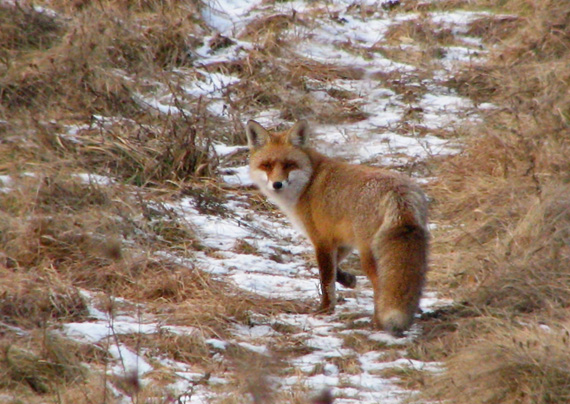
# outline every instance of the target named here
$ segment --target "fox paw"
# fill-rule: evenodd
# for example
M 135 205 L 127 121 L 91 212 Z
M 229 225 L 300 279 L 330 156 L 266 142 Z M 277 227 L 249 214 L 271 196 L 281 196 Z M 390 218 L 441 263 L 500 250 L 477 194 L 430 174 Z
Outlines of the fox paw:
M 342 285 L 348 288 L 355 288 L 357 281 L 356 276 L 347 272 L 337 269 L 336 277 L 336 281 Z

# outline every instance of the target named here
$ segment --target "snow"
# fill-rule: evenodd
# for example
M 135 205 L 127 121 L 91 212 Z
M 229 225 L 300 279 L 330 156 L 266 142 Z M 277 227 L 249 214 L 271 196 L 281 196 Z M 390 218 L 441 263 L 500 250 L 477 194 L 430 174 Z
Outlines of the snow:
M 431 18 L 434 23 L 441 25 L 443 29 L 447 28 L 451 29 L 453 34 L 457 35 L 460 34 L 465 34 L 468 30 L 468 25 L 475 20 L 486 16 L 490 16 L 490 14 L 485 12 L 479 12 L 475 13 L 470 11 L 464 11 L 458 10 L 460 11 L 435 12 L 431 13 Z
M 238 78 L 220 73 L 215 73 L 197 70 L 200 74 L 199 79 L 192 81 L 187 85 L 183 89 L 187 94 L 196 98 L 199 98 L 203 96 L 208 96 L 211 100 L 207 107 L 209 111 L 218 116 L 223 116 L 226 108 L 225 103 L 222 98 L 225 89 L 235 83 L 239 82 Z
M 229 146 L 225 144 L 219 143 L 214 143 L 212 146 L 218 156 L 225 156 L 245 149 L 247 149 L 242 146 Z
M 227 348 L 228 344 L 228 342 L 215 339 L 208 339 L 204 341 L 211 346 L 213 348 L 219 350 L 224 350 Z
M 10 175 L 0 175 L 0 193 L 6 193 L 11 191 L 12 190 L 12 186 L 14 181 Z
M 139 95 L 137 100 L 144 105 L 150 108 L 158 111 L 163 114 L 168 115 L 175 115 L 180 113 L 180 107 L 169 104 L 173 102 L 173 97 L 169 96 L 166 99 L 153 97 L 152 98 Z
M 248 343 L 244 342 L 239 342 L 238 345 L 248 350 L 258 354 L 263 355 L 270 356 L 268 350 L 266 346 L 261 346 Z
M 248 13 L 262 2 L 259 0 L 255 1 L 247 0 L 216 0 L 205 3 L 202 13 L 203 19 L 208 25 L 224 35 L 236 36 L 237 32 L 236 30 L 242 28 L 251 17 L 248 18 Z
M 79 173 L 74 175 L 80 179 L 82 183 L 92 185 L 92 184 L 97 185 L 109 185 L 114 183 L 113 179 L 109 177 L 95 174 L 91 173 Z
M 246 291 L 255 293 L 265 297 L 271 298 L 292 299 L 297 296 L 302 295 L 304 298 L 319 297 L 319 286 L 318 281 L 306 280 L 292 281 L 290 277 L 275 275 L 263 275 L 259 274 L 253 275 L 246 273 L 240 273 L 238 272 L 230 276 L 234 283 Z
M 235 330 L 235 334 L 241 337 L 252 338 L 256 338 L 265 337 L 277 334 L 272 327 L 265 325 L 259 325 L 251 327 L 247 327 L 242 325 L 236 325 Z
M 222 178 L 224 182 L 231 185 L 240 186 L 249 186 L 254 185 L 249 175 L 249 166 L 241 166 L 229 169 L 222 173 Z
M 139 355 L 133 352 L 124 346 L 119 344 L 120 345 L 113 345 L 109 346 L 108 351 L 119 363 L 116 366 L 117 370 L 113 373 L 119 373 L 123 371 L 125 375 L 129 375 L 135 372 L 139 377 L 144 375 L 144 374 L 153 370 L 154 368 Z

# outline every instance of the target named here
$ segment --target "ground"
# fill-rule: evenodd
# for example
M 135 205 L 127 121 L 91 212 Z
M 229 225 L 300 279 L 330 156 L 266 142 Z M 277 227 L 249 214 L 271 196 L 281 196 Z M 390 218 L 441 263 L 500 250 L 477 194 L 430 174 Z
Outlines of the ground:
M 448 293 L 429 280 L 437 276 L 437 261 L 433 262 L 416 323 L 402 339 L 371 329 L 372 291 L 353 256 L 343 265 L 358 277 L 357 289 L 339 288 L 339 304 L 334 315 L 313 314 L 319 300 L 318 274 L 311 244 L 293 229 L 282 214 L 256 191 L 249 178 L 243 125 L 251 118 L 270 128 L 286 128 L 301 118 L 310 120 L 313 146 L 323 153 L 355 163 L 384 167 L 408 174 L 429 191 L 434 184 L 437 162 L 464 151 L 463 128 L 477 126 L 496 105 L 457 92 L 456 73 L 486 59 L 489 48 L 475 28 L 492 20 L 508 23 L 515 18 L 441 1 L 221 1 L 188 3 L 176 11 L 174 27 L 193 26 L 192 46 L 173 53 L 180 42 L 177 36 L 151 25 L 168 13 L 152 2 L 118 7 L 121 13 L 154 11 L 149 27 L 128 19 L 115 26 L 132 49 L 138 49 L 130 36 L 140 27 L 148 38 L 168 38 L 170 54 L 154 49 L 151 59 L 167 66 L 154 79 L 141 78 L 145 62 L 134 68 L 135 52 L 108 51 L 125 67 L 104 70 L 114 78 L 100 86 L 119 93 L 111 108 L 79 118 L 70 114 L 37 123 L 46 133 L 42 144 L 57 156 L 58 164 L 3 170 L 0 183 L 4 204 L 17 211 L 12 195 L 33 195 L 35 206 L 20 217 L 38 239 L 38 255 L 28 267 L 7 241 L 1 264 L 18 282 L 47 284 L 49 315 L 32 325 L 8 315 L 27 316 L 23 302 L 42 300 L 30 290 L 6 285 L 6 294 L 15 304 L 3 306 L 2 332 L 5 337 L 7 376 L 38 393 L 87 398 L 85 402 L 173 402 L 178 403 L 305 402 L 323 390 L 331 390 L 336 403 L 402 403 L 416 398 L 428 375 L 443 372 L 443 364 L 413 349 L 427 319 L 452 306 Z M 29 377 L 14 355 L 43 360 L 56 368 L 65 362 L 73 370 L 62 379 L 50 375 Z M 63 5 L 23 8 L 41 23 L 66 24 Z M 94 70 L 82 76 L 82 90 L 96 94 L 88 106 L 95 108 L 104 97 L 92 79 L 101 73 Z M 0 383 L 0 397 L 13 403 L 32 394 L 24 387 Z M 62 176 L 66 153 L 87 159 Z M 445 229 L 435 216 L 429 224 L 435 241 Z M 119 96 L 128 83 L 137 83 L 127 102 Z M 40 332 L 44 335 L 41 352 L 34 351 Z M 118 39 L 105 44 L 106 49 L 123 46 Z M 73 350 L 73 360 L 54 352 Z M 155 120 L 128 111 L 139 108 Z M 0 2 L 6 10 L 18 3 Z M 10 101 L 22 102 L 16 90 Z M 64 196 L 68 205 L 54 208 Z M 61 305 L 64 315 L 52 315 Z M 88 2 L 75 2 L 78 11 Z

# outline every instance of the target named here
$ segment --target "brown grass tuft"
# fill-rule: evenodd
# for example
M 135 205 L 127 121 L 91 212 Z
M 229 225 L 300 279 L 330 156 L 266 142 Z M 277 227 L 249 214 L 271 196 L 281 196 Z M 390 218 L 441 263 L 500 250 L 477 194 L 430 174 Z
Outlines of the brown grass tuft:
M 132 336 L 129 342 L 128 337 L 122 337 L 121 339 L 134 348 L 145 350 L 146 354 L 149 358 L 164 357 L 185 363 L 205 368 L 210 362 L 214 362 L 209 347 L 201 336 L 188 334 L 182 335 L 174 334 L 163 329 L 160 333 L 153 335 L 140 335 Z
M 372 50 L 380 52 L 394 60 L 409 64 L 413 64 L 421 68 L 431 71 L 433 66 L 437 66 L 437 60 L 445 56 L 445 47 L 455 44 L 457 40 L 450 29 L 441 27 L 431 21 L 432 20 L 422 15 L 419 18 L 392 25 L 386 33 L 386 45 L 374 46 Z
M 451 44 L 455 41 L 455 37 L 449 29 L 443 29 L 433 24 L 430 20 L 420 17 L 419 19 L 406 21 L 399 24 L 391 26 L 386 35 L 387 40 L 389 44 L 409 44 L 413 43 L 428 46 Z
M 551 188 L 544 189 L 540 196 L 531 206 L 499 247 L 504 252 L 505 264 L 504 269 L 493 273 L 483 282 L 475 300 L 477 304 L 493 307 L 508 308 L 513 311 L 525 313 L 558 309 L 567 309 L 570 305 L 570 276 L 566 264 L 570 259 L 570 187 L 562 186 L 555 189 Z
M 54 284 L 57 280 L 47 272 L 43 274 L 23 276 L 17 276 L 10 270 L 0 268 L 1 278 L 5 280 L 0 282 L 2 293 L 0 297 L 0 315 L 12 324 L 28 328 L 41 327 L 53 321 L 78 321 L 85 320 L 88 315 L 87 306 L 77 289 L 68 284 Z
M 469 403 L 524 403 L 564 403 L 570 401 L 570 364 L 567 359 L 570 357 L 569 332 L 567 328 L 561 327 L 545 330 L 536 324 L 532 327 L 524 328 L 508 326 L 510 333 L 504 333 L 502 328 L 497 332 L 490 333 L 486 339 L 475 343 L 447 360 L 448 372 L 430 383 L 431 389 L 437 391 L 436 397 L 461 397 L 454 402 Z
M 466 35 L 484 39 L 483 41 L 490 44 L 499 44 L 504 40 L 510 37 L 514 28 L 516 30 L 519 24 L 517 16 L 509 15 L 499 17 L 491 15 L 493 16 L 480 18 L 471 23 Z
M 39 12 L 30 6 L 17 3 L 14 5 L 3 3 L 0 7 L 0 25 L 3 29 L 0 33 L 0 49 L 2 49 L 3 59 L 7 58 L 10 52 L 15 52 L 33 49 L 48 49 L 58 37 L 62 30 L 61 21 L 44 13 Z
M 14 387 L 18 385 L 26 387 L 37 394 L 44 394 L 56 391 L 58 387 L 64 384 L 77 384 L 85 380 L 86 370 L 80 363 L 84 358 L 79 355 L 78 345 L 72 342 L 48 333 L 32 335 L 25 339 L 29 346 L 23 345 L 21 337 L 19 343 L 13 343 L 2 341 L 1 345 L 2 351 L 2 356 L 0 360 L 0 373 L 5 376 L 0 383 L 2 387 Z
M 570 272 L 567 263 L 570 259 L 570 240 L 569 187 L 570 123 L 569 71 L 566 67 L 570 58 L 569 31 L 570 3 L 560 0 L 539 1 L 511 0 L 504 3 L 503 10 L 519 14 L 500 23 L 511 28 L 508 32 L 497 27 L 484 27 L 488 32 L 487 41 L 501 44 L 495 47 L 489 60 L 464 71 L 457 82 L 459 91 L 483 102 L 492 102 L 497 107 L 486 111 L 482 124 L 469 130 L 466 151 L 447 160 L 441 167 L 431 194 L 434 198 L 434 217 L 443 227 L 435 232 L 433 257 L 441 271 L 435 280 L 442 283 L 469 312 L 452 314 L 438 323 L 436 319 L 428 320 L 430 340 L 425 343 L 444 356 L 451 353 L 446 374 L 439 379 L 431 397 L 461 403 L 499 402 L 504 403 L 564 403 L 568 401 L 568 370 L 562 358 L 568 357 L 563 328 L 554 326 L 550 333 L 537 326 L 522 329 L 521 324 L 536 324 L 537 317 L 548 325 L 567 321 L 567 311 L 570 304 Z M 482 30 L 480 21 L 472 25 L 474 30 Z M 427 355 L 418 348 L 416 354 Z

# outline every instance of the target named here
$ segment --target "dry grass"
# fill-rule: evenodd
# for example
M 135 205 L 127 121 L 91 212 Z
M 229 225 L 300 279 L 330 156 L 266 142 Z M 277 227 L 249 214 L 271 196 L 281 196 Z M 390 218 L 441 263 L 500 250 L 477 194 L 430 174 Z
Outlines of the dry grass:
M 444 28 L 432 22 L 425 14 L 416 19 L 410 20 L 391 26 L 386 34 L 386 44 L 376 47 L 372 50 L 378 51 L 392 59 L 400 62 L 414 65 L 424 70 L 430 71 L 437 67 L 439 59 L 445 57 L 445 47 L 456 44 L 455 37 L 449 28 Z
M 0 342 L 1 351 L 0 366 L 1 381 L 0 386 L 4 390 L 13 391 L 16 396 L 27 399 L 34 400 L 34 395 L 45 395 L 51 393 L 71 390 L 86 383 L 88 369 L 84 364 L 94 365 L 103 363 L 107 358 L 105 353 L 96 346 L 85 345 L 60 337 L 56 334 L 44 331 L 34 331 L 16 336 L 9 333 L 4 333 Z
M 352 349 L 360 354 L 372 351 L 382 350 L 386 348 L 387 344 L 383 342 L 375 341 L 369 338 L 366 334 L 362 334 L 355 332 L 343 335 L 343 347 L 345 348 Z
M 447 362 L 448 372 L 439 378 L 433 388 L 437 392 L 435 397 L 461 397 L 461 403 L 564 403 L 570 401 L 570 369 L 568 358 L 570 354 L 569 333 L 568 328 L 543 329 L 535 323 L 533 327 L 522 328 L 504 324 L 481 340 L 452 356 Z
M 27 328 L 42 327 L 53 321 L 78 321 L 85 320 L 88 314 L 86 304 L 76 288 L 69 284 L 65 284 L 48 272 L 23 275 L 14 275 L 12 271 L 3 269 L 1 286 L 3 291 L 0 301 L 0 314 L 6 322 L 16 326 Z
M 188 68 L 191 64 L 190 56 L 193 48 L 201 44 L 196 38 L 200 28 L 197 22 L 185 17 L 190 5 L 162 7 L 161 2 L 133 3 L 133 7 L 125 7 L 126 2 L 109 2 L 100 6 L 94 2 L 82 2 L 81 7 L 58 2 L 49 5 L 61 13 L 73 12 L 74 18 L 51 17 L 28 6 L 3 4 L 0 8 L 0 17 L 15 21 L 0 39 L 0 53 L 4 54 L 0 82 L 0 116 L 9 122 L 3 129 L 7 136 L 1 145 L 4 157 L 0 166 L 24 166 L 37 161 L 50 162 L 59 161 L 66 155 L 67 164 L 81 166 L 140 185 L 169 181 L 179 181 L 196 176 L 210 175 L 212 166 L 208 156 L 213 131 L 230 132 L 230 128 L 221 129 L 215 119 L 207 120 L 206 105 L 186 94 L 181 88 L 182 82 L 165 70 Z M 152 89 L 159 95 L 164 88 L 173 95 L 170 102 L 174 112 L 164 121 L 140 95 Z M 139 6 L 143 12 L 155 10 L 156 14 L 136 13 Z M 65 134 L 71 130 L 75 133 L 73 140 Z
M 561 62 L 558 50 L 538 59 L 530 58 L 526 61 L 517 56 L 522 50 L 514 52 L 510 45 L 495 57 L 484 67 L 491 73 L 484 77 L 490 84 L 475 88 L 481 96 L 490 97 L 487 88 L 495 88 L 496 95 L 489 99 L 503 107 L 488 113 L 486 126 L 472 129 L 468 147 L 465 152 L 449 160 L 442 168 L 439 184 L 434 188 L 439 219 L 456 221 L 465 225 L 445 232 L 455 245 L 469 247 L 471 251 L 468 255 L 450 257 L 458 277 L 467 277 L 479 287 L 490 274 L 489 269 L 494 267 L 502 276 L 508 267 L 508 273 L 521 273 L 522 268 L 533 268 L 519 278 L 525 278 L 542 268 L 547 272 L 560 275 L 564 285 L 564 270 L 556 271 L 567 256 L 567 234 L 564 229 L 568 221 L 566 208 L 568 189 L 566 184 L 570 167 L 566 158 L 570 146 L 566 116 L 570 107 L 566 86 L 560 86 L 568 72 L 567 68 L 556 70 Z M 564 33 L 551 29 L 543 39 L 545 48 L 564 43 L 560 37 Z M 523 24 L 513 38 L 528 38 L 527 25 Z M 514 60 L 518 63 L 505 75 L 504 64 L 512 65 Z M 556 16 L 542 15 L 557 26 Z M 490 286 L 502 277 L 498 276 L 486 280 Z M 465 264 L 475 265 L 480 270 L 467 270 Z M 486 260 L 467 261 L 485 254 Z M 479 77 L 479 68 L 467 72 Z M 553 7 L 551 12 L 561 15 L 561 11 Z M 548 295 L 550 300 L 558 293 Z M 560 300 L 567 300 L 563 294 Z M 526 21 L 535 25 L 536 21 Z
M 426 380 L 429 376 L 429 373 L 415 368 L 412 366 L 403 366 L 401 367 L 395 367 L 386 369 L 382 371 L 378 371 L 377 373 L 388 379 L 390 379 L 396 384 L 408 390 L 422 390 L 426 384 Z
M 279 110 L 279 118 L 292 121 L 304 118 L 311 117 L 320 122 L 342 123 L 347 122 L 356 122 L 366 118 L 366 114 L 360 109 L 358 104 L 347 99 L 346 94 L 341 95 L 332 91 L 330 102 L 324 103 L 316 101 L 308 89 L 327 91 L 331 89 L 333 81 L 339 79 L 357 79 L 362 78 L 364 73 L 362 69 L 341 67 L 305 59 L 293 54 L 283 45 L 280 51 L 282 55 L 277 57 L 264 48 L 259 51 L 252 51 L 245 60 L 220 67 L 220 71 L 230 71 L 239 76 L 241 81 L 229 89 L 228 96 L 236 100 L 231 103 L 239 114 L 270 109 Z M 244 135 L 238 135 L 235 140 L 245 144 Z M 240 127 L 239 133 L 243 132 Z
M 455 43 L 455 38 L 450 29 L 445 29 L 436 25 L 425 15 L 416 19 L 410 20 L 391 26 L 386 35 L 387 42 L 391 45 L 408 44 L 420 44 L 427 47 L 438 45 L 449 45 Z
M 556 0 L 541 2 L 513 0 L 504 2 L 503 11 L 518 13 L 519 18 L 508 18 L 494 24 L 479 20 L 471 27 L 491 43 L 500 43 L 486 63 L 463 71 L 455 83 L 459 91 L 483 102 L 492 101 L 498 108 L 488 111 L 483 124 L 469 130 L 466 150 L 444 163 L 437 174 L 439 179 L 433 190 L 435 219 L 443 227 L 435 235 L 434 258 L 441 270 L 435 278 L 467 309 L 426 320 L 427 333 L 416 354 L 447 358 L 448 371 L 432 383 L 431 397 L 460 403 L 564 403 L 568 401 L 569 386 L 566 362 L 568 348 L 565 324 L 570 303 L 570 274 L 568 264 L 570 257 L 569 171 L 570 137 L 570 99 L 568 91 L 570 44 L 570 4 Z M 548 333 L 537 326 L 537 318 L 552 327 Z M 522 328 L 521 324 L 535 324 Z

